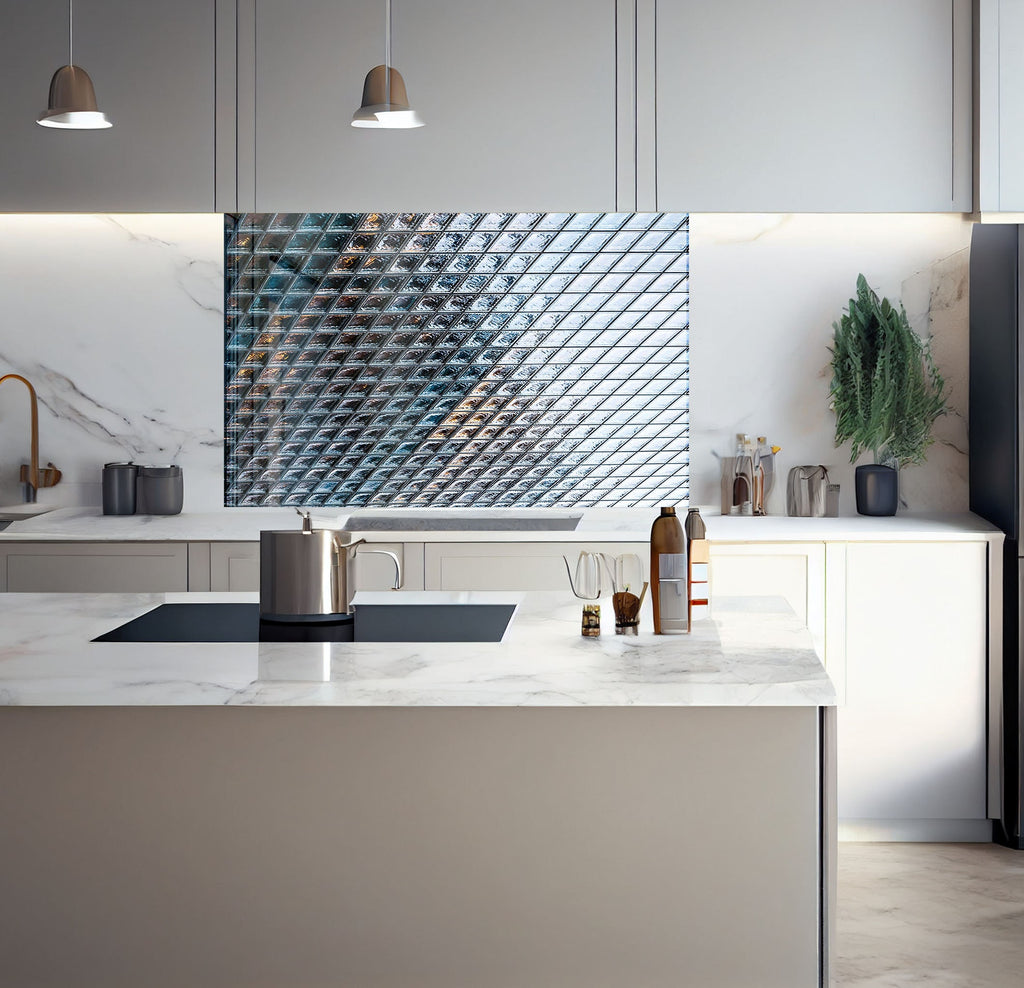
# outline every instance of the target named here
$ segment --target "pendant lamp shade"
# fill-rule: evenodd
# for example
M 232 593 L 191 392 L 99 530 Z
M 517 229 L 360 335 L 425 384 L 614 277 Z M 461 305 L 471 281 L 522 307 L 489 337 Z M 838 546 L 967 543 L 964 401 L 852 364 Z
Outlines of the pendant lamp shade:
M 87 72 L 74 64 L 73 31 L 73 0 L 68 0 L 68 40 L 69 50 L 68 63 L 58 69 L 51 79 L 47 109 L 37 117 L 37 123 L 42 126 L 52 128 L 86 130 L 111 128 L 112 122 L 98 108 L 93 84 Z
M 45 127 L 69 129 L 102 129 L 112 127 L 112 122 L 98 108 L 93 84 L 87 72 L 78 66 L 69 64 L 61 67 L 54 74 L 50 83 L 48 108 L 39 115 L 36 122 Z
M 422 120 L 409 104 L 404 80 L 397 69 L 383 65 L 377 65 L 367 73 L 364 82 L 361 106 L 354 114 L 351 122 L 353 127 L 403 129 L 425 126 Z
M 391 0 L 385 0 L 385 57 L 384 64 L 376 66 L 367 73 L 364 82 L 361 106 L 353 115 L 351 123 L 352 127 L 367 128 L 408 129 L 425 126 L 422 120 L 409 104 L 404 80 L 399 72 L 391 65 L 392 29 L 392 17 Z

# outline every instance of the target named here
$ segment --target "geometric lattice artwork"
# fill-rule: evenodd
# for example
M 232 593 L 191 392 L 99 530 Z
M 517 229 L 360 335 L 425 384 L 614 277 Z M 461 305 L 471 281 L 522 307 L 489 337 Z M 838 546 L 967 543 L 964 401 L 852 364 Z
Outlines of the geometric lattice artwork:
M 647 506 L 688 501 L 689 429 L 688 215 L 676 213 L 311 213 L 226 216 L 225 497 L 229 506 L 294 505 L 354 507 Z

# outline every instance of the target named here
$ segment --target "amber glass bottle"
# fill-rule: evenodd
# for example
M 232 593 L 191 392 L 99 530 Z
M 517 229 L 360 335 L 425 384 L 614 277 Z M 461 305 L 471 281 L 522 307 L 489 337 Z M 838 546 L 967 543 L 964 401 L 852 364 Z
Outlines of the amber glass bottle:
M 652 596 L 655 634 L 685 633 L 687 629 L 687 581 L 686 548 L 684 531 L 673 506 L 662 506 L 660 516 L 654 521 L 651 532 L 651 558 L 650 581 Z

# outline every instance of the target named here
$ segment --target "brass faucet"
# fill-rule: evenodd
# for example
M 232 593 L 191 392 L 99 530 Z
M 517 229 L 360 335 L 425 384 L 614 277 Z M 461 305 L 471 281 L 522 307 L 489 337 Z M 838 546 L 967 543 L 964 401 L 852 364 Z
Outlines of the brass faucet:
M 10 379 L 21 381 L 29 391 L 31 410 L 31 436 L 30 465 L 21 465 L 19 477 L 23 492 L 23 500 L 27 503 L 36 502 L 38 488 L 54 486 L 60 481 L 62 474 L 50 461 L 42 472 L 39 468 L 38 437 L 38 404 L 35 389 L 26 378 L 17 374 L 11 373 L 0 377 L 0 385 Z

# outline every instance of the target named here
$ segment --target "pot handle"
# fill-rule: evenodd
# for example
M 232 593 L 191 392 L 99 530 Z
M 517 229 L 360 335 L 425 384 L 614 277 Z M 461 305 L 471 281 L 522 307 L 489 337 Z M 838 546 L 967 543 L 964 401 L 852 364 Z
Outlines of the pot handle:
M 395 565 L 395 580 L 391 589 L 398 590 L 401 588 L 403 580 L 401 568 L 401 563 L 398 556 L 393 552 L 389 550 L 379 550 L 365 550 L 363 554 L 382 554 L 390 557 Z M 335 550 L 340 553 L 346 553 L 350 550 L 354 551 L 356 547 L 367 542 L 364 538 L 351 543 L 345 543 L 341 542 L 338 535 L 334 535 L 334 542 Z
M 348 550 L 353 550 L 359 545 L 365 543 L 366 539 L 360 539 L 354 542 L 348 543 L 341 541 L 341 533 L 337 531 L 333 537 L 333 541 L 336 551 L 340 553 L 347 553 Z
M 389 556 L 395 564 L 395 580 L 391 589 L 396 591 L 400 589 L 402 584 L 402 577 L 401 564 L 399 558 L 394 552 L 387 550 L 365 550 L 363 554 L 379 554 Z

